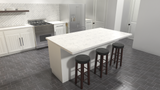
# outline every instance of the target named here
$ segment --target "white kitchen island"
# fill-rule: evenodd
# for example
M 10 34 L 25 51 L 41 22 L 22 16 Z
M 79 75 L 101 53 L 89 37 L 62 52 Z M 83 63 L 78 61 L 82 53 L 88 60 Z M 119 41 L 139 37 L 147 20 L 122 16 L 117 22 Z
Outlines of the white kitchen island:
M 127 37 L 131 36 L 131 34 L 113 30 L 101 28 L 97 28 L 95 29 L 87 30 L 61 35 L 49 37 L 46 38 L 48 41 L 50 64 L 50 66 L 54 75 L 63 83 L 73 78 L 74 78 L 75 72 L 75 59 L 74 59 L 76 55 L 83 54 L 89 55 L 91 59 L 90 66 L 91 66 L 91 70 L 94 65 L 95 50 L 100 47 L 102 47 L 106 48 L 106 47 L 114 42 Z

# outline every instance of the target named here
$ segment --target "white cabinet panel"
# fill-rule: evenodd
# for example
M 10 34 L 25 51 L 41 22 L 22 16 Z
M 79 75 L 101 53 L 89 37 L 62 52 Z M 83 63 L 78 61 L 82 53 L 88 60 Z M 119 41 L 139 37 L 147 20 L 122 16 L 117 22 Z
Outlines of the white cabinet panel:
M 21 38 L 23 49 L 35 48 L 33 47 L 35 47 L 35 43 L 34 38 L 32 31 L 28 31 L 28 32 L 21 33 L 20 36 L 21 34 Z
M 4 31 L 4 32 L 6 39 L 8 49 L 9 53 L 19 52 L 26 49 L 34 48 L 35 46 L 35 42 L 33 33 L 33 29 L 31 28 L 25 28 L 21 29 L 17 29 L 15 30 Z
M 55 35 L 67 34 L 66 33 L 66 29 L 65 24 L 56 24 L 58 25 L 54 25 Z
M 0 32 L 0 56 L 1 56 L 8 53 L 7 47 L 6 46 L 5 39 L 3 33 L 4 32 Z
M 92 29 L 92 20 L 90 19 L 86 19 L 86 23 L 85 21 L 86 25 L 86 30 L 91 29 Z
M 4 35 L 6 36 L 6 40 L 9 52 L 10 53 L 16 52 L 22 50 L 22 46 L 21 48 L 22 44 L 20 37 L 20 36 L 19 32 L 18 34 L 14 33 L 11 35 Z
M 92 29 L 92 23 L 86 23 L 86 30 L 91 29 Z

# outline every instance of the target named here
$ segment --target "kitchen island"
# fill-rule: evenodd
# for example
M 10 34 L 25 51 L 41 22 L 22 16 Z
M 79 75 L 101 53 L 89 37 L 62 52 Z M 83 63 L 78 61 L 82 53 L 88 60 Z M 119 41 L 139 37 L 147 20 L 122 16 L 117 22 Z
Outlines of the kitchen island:
M 113 30 L 101 28 L 97 28 L 95 29 L 85 30 L 83 31 L 66 34 L 55 36 L 45 38 L 49 41 L 48 42 L 50 63 L 51 70 L 52 68 L 52 73 L 63 83 L 73 78 L 74 78 L 75 72 L 75 59 L 74 59 L 76 55 L 83 54 L 89 55 L 91 59 L 90 63 L 91 69 L 93 68 L 94 64 L 95 50 L 98 48 L 102 47 L 106 48 L 108 44 L 109 45 L 112 44 L 112 43 L 124 38 L 131 36 L 131 34 Z

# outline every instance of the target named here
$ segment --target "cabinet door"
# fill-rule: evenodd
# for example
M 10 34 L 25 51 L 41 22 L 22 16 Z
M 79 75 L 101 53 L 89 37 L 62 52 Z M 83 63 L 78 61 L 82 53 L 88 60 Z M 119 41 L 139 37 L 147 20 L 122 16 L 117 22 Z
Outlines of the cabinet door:
M 91 29 L 92 29 L 92 23 L 87 23 L 86 21 L 86 30 Z
M 85 20 L 86 26 L 86 30 L 91 29 L 92 29 L 92 20 L 91 19 L 87 19 Z
M 8 52 L 5 40 L 4 36 L 2 32 L 0 32 L 0 56 L 1 56 L 8 53 Z
M 22 43 L 20 38 L 20 34 L 15 32 L 16 33 L 13 32 L 12 34 L 12 30 L 11 32 L 6 32 L 5 35 L 8 48 L 9 52 L 10 53 L 17 52 L 22 50 Z
M 23 48 L 23 50 L 33 48 L 35 47 L 35 42 L 34 38 L 33 31 L 31 28 L 27 28 L 27 29 L 21 31 L 24 31 L 20 33 L 21 37 L 22 44 Z
M 64 24 L 60 24 L 58 25 L 54 25 L 55 35 L 59 35 L 64 34 L 66 33 L 66 29 Z

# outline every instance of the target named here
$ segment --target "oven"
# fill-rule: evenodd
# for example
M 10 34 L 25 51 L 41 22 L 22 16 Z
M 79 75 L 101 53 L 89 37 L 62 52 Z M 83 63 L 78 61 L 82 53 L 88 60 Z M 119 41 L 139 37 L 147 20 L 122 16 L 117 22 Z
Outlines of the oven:
M 36 46 L 37 50 L 39 48 L 47 47 L 48 46 L 47 42 L 46 37 L 49 37 L 54 35 L 54 29 L 52 24 L 48 24 L 46 25 L 39 25 L 34 27 L 35 29 L 35 34 L 36 42 Z

